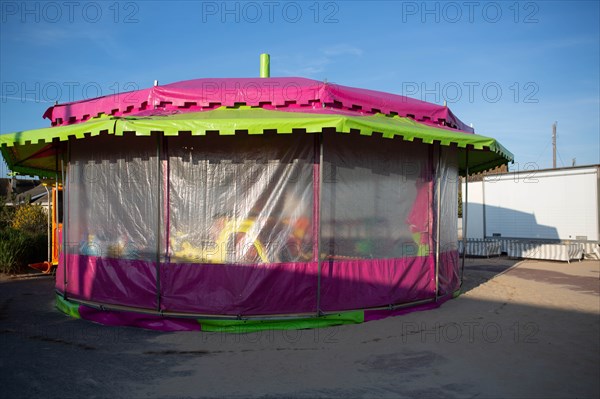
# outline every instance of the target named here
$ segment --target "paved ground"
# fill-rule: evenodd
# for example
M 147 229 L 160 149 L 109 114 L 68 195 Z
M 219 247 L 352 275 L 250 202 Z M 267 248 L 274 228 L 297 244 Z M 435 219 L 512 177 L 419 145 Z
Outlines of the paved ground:
M 53 308 L 53 280 L 47 277 L 0 281 L 0 397 L 89 398 L 112 397 L 265 397 L 311 398 L 315 397 L 464 398 L 479 397 L 526 398 L 598 398 L 600 394 L 600 279 L 600 263 L 591 261 L 569 264 L 528 260 L 513 267 L 515 261 L 500 259 L 471 259 L 467 261 L 465 284 L 467 293 L 438 309 L 357 325 L 318 330 L 278 331 L 239 335 L 208 333 L 162 333 L 131 328 L 108 327 L 66 317 Z

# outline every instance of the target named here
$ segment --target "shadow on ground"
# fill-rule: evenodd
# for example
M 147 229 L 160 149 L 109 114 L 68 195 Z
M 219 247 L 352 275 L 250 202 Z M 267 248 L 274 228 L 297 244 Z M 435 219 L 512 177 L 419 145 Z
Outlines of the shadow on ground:
M 20 279 L 0 282 L 0 384 L 3 397 L 224 397 L 297 398 L 330 397 L 451 398 L 474 397 L 598 397 L 600 389 L 597 377 L 600 372 L 599 317 L 599 283 L 597 275 L 576 275 L 520 264 L 512 268 L 517 261 L 504 258 L 467 259 L 465 264 L 464 295 L 436 309 L 362 324 L 316 330 L 284 331 L 266 331 L 251 334 L 191 333 L 166 333 L 123 327 L 109 327 L 67 317 L 53 308 L 53 280 L 49 277 Z M 521 303 L 514 278 L 535 290 L 559 290 L 561 295 L 592 303 L 591 310 L 572 309 L 565 303 L 554 306 Z

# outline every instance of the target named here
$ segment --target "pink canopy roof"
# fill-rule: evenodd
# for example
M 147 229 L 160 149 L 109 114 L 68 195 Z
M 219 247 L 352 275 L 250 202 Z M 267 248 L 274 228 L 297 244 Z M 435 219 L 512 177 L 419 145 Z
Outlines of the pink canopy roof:
M 446 107 L 394 94 L 345 86 L 303 78 L 210 78 L 184 81 L 135 91 L 80 101 L 56 105 L 47 109 L 43 116 L 51 120 L 53 126 L 79 123 L 102 114 L 118 116 L 136 116 L 160 113 L 189 112 L 207 111 L 222 106 L 246 105 L 285 111 L 298 111 L 327 112 L 326 108 L 365 115 L 379 113 L 408 117 L 427 124 L 447 127 L 470 133 L 475 131 L 461 121 Z

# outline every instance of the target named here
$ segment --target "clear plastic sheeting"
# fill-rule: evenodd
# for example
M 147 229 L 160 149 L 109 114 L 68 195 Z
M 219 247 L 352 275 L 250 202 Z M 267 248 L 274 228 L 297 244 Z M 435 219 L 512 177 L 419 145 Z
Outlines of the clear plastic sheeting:
M 147 308 L 157 308 L 157 283 L 156 262 L 164 247 L 162 211 L 163 171 L 158 155 L 159 142 L 157 138 L 145 137 L 118 137 L 98 136 L 85 141 L 75 140 L 71 142 L 67 188 L 67 255 L 57 271 L 57 287 L 62 288 L 67 295 L 81 299 L 105 303 Z
M 157 149 L 158 142 L 156 138 L 144 137 L 118 137 L 98 136 L 85 141 L 75 140 L 71 141 L 68 189 L 68 227 L 67 234 L 68 252 L 99 257 L 155 261 L 158 249 L 158 243 L 162 222 L 159 218 L 163 182 L 162 181 Z
M 458 231 L 457 227 L 458 221 L 458 186 L 459 182 L 458 169 L 458 152 L 456 148 L 450 148 L 440 147 L 439 163 L 437 173 L 439 184 L 440 196 L 439 245 L 440 256 L 439 257 L 439 289 L 440 294 L 450 294 L 459 287 L 460 283 L 459 271 L 458 242 Z M 435 209 L 437 209 L 437 195 L 435 198 Z
M 350 134 L 346 137 L 324 135 L 324 156 L 321 213 L 322 232 L 321 249 L 322 258 L 339 260 L 352 259 L 377 259 L 400 258 L 427 255 L 429 251 L 431 227 L 431 197 L 432 181 L 428 146 L 392 140 L 379 141 L 373 138 Z
M 312 257 L 313 239 L 313 183 L 314 137 L 303 135 L 236 137 L 219 136 L 212 138 L 184 137 L 168 138 L 169 170 L 169 254 L 173 263 L 257 264 L 310 261 Z
M 265 134 L 149 136 L 100 136 L 70 141 L 66 207 L 67 252 L 57 271 L 57 290 L 75 299 L 167 312 L 201 315 L 248 316 L 313 314 L 375 308 L 426 301 L 454 292 L 459 286 L 457 240 L 457 150 L 400 140 L 330 132 L 321 134 Z M 438 194 L 441 201 L 438 221 Z

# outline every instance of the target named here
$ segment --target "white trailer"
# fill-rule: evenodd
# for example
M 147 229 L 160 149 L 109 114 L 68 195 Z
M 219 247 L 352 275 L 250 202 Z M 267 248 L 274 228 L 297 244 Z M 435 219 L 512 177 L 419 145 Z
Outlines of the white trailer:
M 600 165 L 540 170 L 528 170 L 485 176 L 482 181 L 468 182 L 468 204 L 463 203 L 463 221 L 467 220 L 467 226 L 463 225 L 463 232 L 469 242 L 485 241 L 489 243 L 502 241 L 501 249 L 517 257 L 527 257 L 564 260 L 577 258 L 580 254 L 574 248 L 580 248 L 582 253 L 598 253 L 598 245 L 600 241 Z M 463 181 L 462 189 L 464 200 L 467 187 Z

